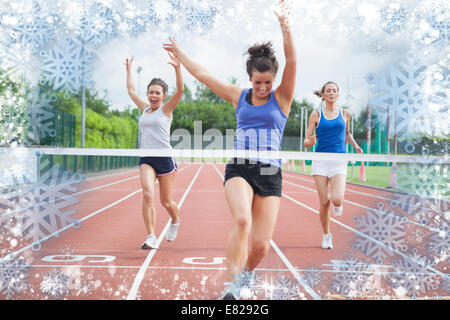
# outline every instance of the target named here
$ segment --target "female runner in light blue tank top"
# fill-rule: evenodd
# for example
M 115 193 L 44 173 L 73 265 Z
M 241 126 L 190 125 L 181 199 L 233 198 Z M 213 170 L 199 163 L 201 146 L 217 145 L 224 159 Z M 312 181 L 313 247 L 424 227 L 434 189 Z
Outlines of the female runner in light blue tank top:
M 179 60 L 171 54 L 169 54 L 171 61 L 168 63 L 174 67 L 176 75 L 176 90 L 168 101 L 164 103 L 163 102 L 167 95 L 167 84 L 162 80 L 154 77 L 147 87 L 147 101 L 142 100 L 136 91 L 131 72 L 132 64 L 134 57 L 125 61 L 127 77 L 127 88 L 129 96 L 136 105 L 143 112 L 139 121 L 139 128 L 141 132 L 141 148 L 150 149 L 166 149 L 170 150 L 170 124 L 172 120 L 172 113 L 182 97 L 184 87 Z M 176 170 L 176 163 L 169 157 L 164 158 L 158 157 L 141 157 L 140 162 L 140 177 L 143 193 L 143 199 L 142 212 L 145 226 L 147 233 L 147 237 L 140 247 L 143 249 L 155 249 L 158 247 L 155 232 L 156 215 L 154 191 L 155 185 L 155 180 L 158 179 L 160 192 L 160 201 L 163 207 L 165 208 L 172 220 L 166 235 L 166 241 L 172 241 L 176 238 L 179 225 L 178 208 L 176 203 L 172 199 L 172 193 Z
M 325 107 L 316 112 L 312 112 L 309 120 L 309 124 L 306 132 L 304 144 L 307 149 L 315 145 L 317 140 L 316 152 L 337 153 L 346 153 L 346 142 L 350 143 L 358 153 L 362 153 L 362 149 L 358 145 L 349 131 L 350 111 L 342 109 L 336 104 L 339 97 L 339 88 L 335 82 L 327 82 L 320 90 L 315 92 L 325 103 Z M 330 215 L 330 200 L 328 197 L 328 184 L 330 181 L 331 189 L 331 202 L 335 216 L 341 216 L 343 208 L 342 205 L 344 198 L 347 170 L 347 161 L 334 161 L 330 159 L 324 159 L 322 160 L 313 160 L 312 167 L 312 174 L 314 178 L 319 198 L 320 204 L 319 214 L 321 224 L 323 229 L 322 248 L 327 249 L 333 249 L 332 238 L 329 227 Z M 313 135 L 315 129 L 317 135 Z
M 265 148 L 278 148 L 294 95 L 296 75 L 296 55 L 294 43 L 288 22 L 288 10 L 283 1 L 280 1 L 279 13 L 276 13 L 282 30 L 286 63 L 280 85 L 273 92 L 272 88 L 278 64 L 273 54 L 271 44 L 255 45 L 248 50 L 247 70 L 252 86 L 251 91 L 232 84 L 227 84 L 217 79 L 180 49 L 175 40 L 170 37 L 170 43 L 164 44 L 164 48 L 175 55 L 191 74 L 220 97 L 232 104 L 235 109 L 238 124 L 235 149 L 247 148 L 244 139 L 239 138 L 239 129 L 248 129 L 255 130 L 255 135 L 249 140 L 250 149 Z M 242 282 L 251 289 L 254 276 L 254 270 L 267 253 L 270 247 L 269 242 L 275 229 L 281 194 L 281 171 L 277 160 L 272 163 L 264 163 L 263 159 L 259 162 L 251 162 L 247 159 L 230 170 L 228 163 L 225 181 L 225 194 L 233 219 L 233 224 L 226 246 L 227 280 L 222 299 L 239 299 Z M 275 169 L 273 174 L 263 175 L 264 169 Z M 266 138 L 265 143 L 255 139 L 261 137 L 260 133 Z M 227 177 L 228 171 L 232 174 Z

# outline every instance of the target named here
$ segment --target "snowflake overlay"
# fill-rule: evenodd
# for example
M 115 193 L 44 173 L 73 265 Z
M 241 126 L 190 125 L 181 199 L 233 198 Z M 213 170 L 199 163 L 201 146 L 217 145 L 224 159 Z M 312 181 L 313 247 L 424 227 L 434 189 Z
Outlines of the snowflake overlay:
M 255 273 L 254 288 L 254 294 L 258 296 L 261 295 L 266 299 L 271 300 L 298 300 L 300 296 L 299 289 L 299 284 L 297 281 L 293 281 L 289 279 L 283 274 L 278 278 L 269 282 L 265 278 L 262 274 Z
M 44 77 L 52 86 L 56 90 L 64 88 L 70 93 L 76 93 L 82 88 L 83 84 L 88 87 L 93 86 L 93 81 L 89 80 L 92 75 L 93 68 L 90 65 L 96 54 L 88 51 L 79 45 L 70 38 L 66 38 L 64 44 L 59 47 L 52 49 L 47 52 L 43 51 L 41 53 L 44 63 L 42 70 Z
M 429 226 L 433 224 L 436 219 L 435 218 L 442 214 L 442 210 L 448 210 L 448 206 L 447 202 L 438 199 L 424 198 L 415 195 L 395 193 L 394 195 L 394 199 L 392 199 L 390 204 L 393 209 L 400 208 L 405 215 L 411 216 L 419 223 L 425 226 Z
M 313 266 L 308 268 L 303 272 L 304 278 L 307 284 L 312 288 L 320 284 L 322 279 L 322 272 L 321 270 Z
M 440 282 L 437 274 L 431 274 L 426 267 L 433 265 L 432 259 L 418 254 L 416 247 L 412 251 L 413 262 L 412 260 L 403 258 L 400 260 L 394 260 L 393 264 L 396 268 L 396 274 L 389 280 L 392 286 L 399 296 L 406 296 L 412 298 L 416 298 L 420 296 L 420 294 L 425 294 L 430 290 L 436 290 Z
M 389 34 L 393 35 L 398 33 L 406 29 L 406 26 L 408 18 L 407 15 L 409 14 L 405 8 L 401 7 L 389 6 L 391 7 L 385 7 L 380 10 L 381 18 L 382 21 L 381 24 L 382 29 Z
M 37 3 L 33 3 L 33 12 L 23 13 L 19 16 L 17 25 L 11 27 L 12 29 L 10 39 L 12 43 L 19 43 L 23 41 L 30 44 L 31 49 L 34 53 L 45 47 L 47 45 L 55 40 L 55 27 L 51 25 L 54 23 L 54 17 L 45 13 Z
M 373 55 L 378 58 L 382 58 L 383 57 L 390 51 L 390 47 L 387 41 L 383 38 L 379 38 L 371 43 L 369 48 L 371 55 Z
M 55 94 L 49 95 L 44 92 L 39 88 L 35 88 L 33 92 L 30 95 L 30 102 L 28 115 L 29 115 L 28 119 L 29 123 L 28 127 L 29 131 L 27 136 L 29 143 L 40 144 L 41 140 L 48 136 L 52 137 L 56 137 L 56 130 L 51 127 L 54 125 L 53 119 L 56 117 L 53 111 L 53 104 L 57 98 Z
M 333 278 L 334 281 L 330 289 L 341 295 L 351 299 L 369 295 L 374 293 L 381 294 L 384 292 L 381 286 L 381 266 L 379 265 L 367 264 L 356 260 L 354 254 L 349 254 L 349 259 L 344 261 L 336 260 L 332 260 L 334 270 L 336 274 Z
M 415 24 L 419 27 L 415 29 L 414 34 L 415 39 L 426 45 L 430 45 L 437 49 L 445 48 L 448 44 L 450 36 L 450 9 L 447 1 L 437 0 L 425 0 L 418 5 L 415 11 Z
M 43 293 L 51 296 L 56 299 L 60 299 L 71 291 L 69 287 L 70 283 L 70 276 L 65 273 L 59 268 L 54 268 L 46 274 L 42 274 L 43 279 L 40 284 L 40 288 Z
M 369 99 L 369 104 L 377 110 L 381 123 L 388 125 L 388 135 L 390 139 L 397 133 L 399 139 L 413 137 L 419 130 L 426 131 L 424 120 L 427 103 L 425 100 L 423 86 L 426 75 L 426 66 L 421 63 L 416 58 L 414 53 L 410 52 L 408 55 L 407 61 L 395 66 L 390 64 L 389 71 L 381 74 L 379 78 L 375 73 L 369 73 L 366 77 L 366 81 L 375 86 L 370 90 L 375 96 Z
M 26 282 L 26 278 L 28 278 L 29 274 L 30 263 L 25 262 L 22 258 L 18 258 L 6 264 L 4 260 L 0 265 L 0 293 L 6 295 L 6 299 L 11 299 L 17 294 L 24 290 L 29 288 L 29 286 Z
M 87 16 L 86 15 L 82 17 L 80 26 L 76 32 L 77 37 L 81 42 L 89 44 L 96 48 L 110 39 L 116 36 L 117 30 L 117 23 L 113 15 L 113 12 L 110 8 L 106 7 L 99 3 L 94 3 L 88 11 Z
M 443 219 L 439 219 L 442 220 L 441 224 L 438 232 L 433 233 L 430 239 L 427 247 L 429 251 L 438 255 L 438 261 L 445 261 L 450 262 L 450 227 L 448 222 Z
M 77 173 L 71 176 L 62 170 L 59 164 L 50 167 L 48 159 L 41 163 L 40 169 L 41 173 L 36 182 L 36 177 L 22 177 L 24 184 L 20 186 L 19 190 L 3 195 L 0 199 L 0 207 L 7 208 L 0 217 L 0 223 L 9 227 L 11 233 L 15 235 L 20 235 L 26 240 L 33 240 L 32 250 L 40 250 L 41 246 L 40 240 L 50 235 L 59 236 L 58 229 L 70 226 L 78 229 L 81 225 L 80 221 L 72 217 L 76 213 L 76 209 L 64 210 L 64 208 L 72 206 L 80 201 L 75 197 L 70 195 L 78 190 L 73 185 L 82 181 L 82 176 Z M 33 166 L 28 172 L 35 172 Z
M 367 256 L 372 258 L 377 264 L 381 264 L 383 259 L 387 257 L 388 254 L 393 257 L 393 253 L 392 249 L 405 251 L 407 247 L 404 240 L 406 219 L 401 217 L 396 216 L 392 213 L 383 210 L 383 203 L 378 204 L 379 209 L 376 211 L 367 211 L 366 214 L 360 217 L 354 217 L 353 220 L 358 223 L 357 229 L 368 237 L 358 238 L 356 239 L 356 243 L 352 245 L 353 250 L 357 251 L 359 250 Z
M 418 195 L 420 197 L 425 197 L 438 199 L 442 199 L 450 196 L 450 179 L 448 175 L 448 165 L 442 160 L 429 157 L 423 156 L 420 158 L 420 162 L 411 160 L 408 163 L 398 167 L 398 181 L 399 189 L 408 192 Z

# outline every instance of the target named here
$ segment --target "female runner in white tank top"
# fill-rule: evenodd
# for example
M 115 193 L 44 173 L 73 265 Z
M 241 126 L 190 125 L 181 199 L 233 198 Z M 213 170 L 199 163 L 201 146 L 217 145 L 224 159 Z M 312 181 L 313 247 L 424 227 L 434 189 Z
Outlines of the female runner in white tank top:
M 138 95 L 136 91 L 131 73 L 133 58 L 126 60 L 127 86 L 128 94 L 133 101 L 142 112 L 139 122 L 139 128 L 141 132 L 141 144 L 140 148 L 149 149 L 162 149 L 171 150 L 170 141 L 170 127 L 172 120 L 172 113 L 182 97 L 184 86 L 178 59 L 171 54 L 169 54 L 171 61 L 167 62 L 174 67 L 176 75 L 176 90 L 168 101 L 163 104 L 164 99 L 167 97 L 167 92 L 168 88 L 166 83 L 160 79 L 156 78 L 151 81 L 147 88 L 147 101 L 142 100 Z M 143 193 L 143 201 L 142 212 L 147 233 L 147 238 L 141 246 L 142 249 L 157 249 L 157 240 L 155 234 L 155 226 L 156 216 L 154 191 L 156 177 L 158 179 L 160 192 L 160 201 L 163 206 L 171 217 L 171 224 L 166 234 L 166 241 L 172 241 L 176 238 L 179 225 L 178 205 L 172 200 L 172 191 L 177 167 L 174 159 L 170 157 L 141 157 L 140 162 L 140 176 Z

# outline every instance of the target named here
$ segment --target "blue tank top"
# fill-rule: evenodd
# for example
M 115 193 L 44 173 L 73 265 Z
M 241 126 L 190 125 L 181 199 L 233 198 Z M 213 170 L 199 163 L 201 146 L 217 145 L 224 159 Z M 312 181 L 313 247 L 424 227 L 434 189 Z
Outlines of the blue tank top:
M 237 127 L 234 145 L 235 150 L 279 151 L 281 148 L 281 143 L 286 122 L 288 117 L 284 114 L 274 96 L 274 92 L 272 91 L 268 100 L 265 104 L 258 106 L 251 105 L 246 100 L 246 96 L 249 90 L 244 88 L 241 94 L 235 111 L 237 122 Z M 252 159 L 265 163 L 281 167 L 281 159 Z
M 319 122 L 316 128 L 317 146 L 315 150 L 316 152 L 339 153 L 346 153 L 345 139 L 346 135 L 346 123 L 344 118 L 342 112 L 341 108 L 339 108 L 339 113 L 335 118 L 331 119 L 326 119 L 322 109 L 320 111 L 320 115 Z

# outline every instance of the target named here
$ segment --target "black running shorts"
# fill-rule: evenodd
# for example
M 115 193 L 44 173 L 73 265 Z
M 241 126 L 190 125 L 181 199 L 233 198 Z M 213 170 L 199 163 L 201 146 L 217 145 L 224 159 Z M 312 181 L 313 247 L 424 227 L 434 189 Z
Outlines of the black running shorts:
M 227 163 L 225 172 L 224 185 L 227 180 L 236 177 L 240 177 L 247 181 L 256 194 L 263 196 L 275 196 L 282 197 L 282 177 L 281 168 L 272 165 L 246 159 L 238 159 L 234 158 Z

